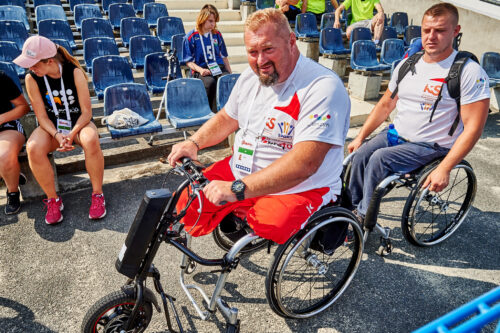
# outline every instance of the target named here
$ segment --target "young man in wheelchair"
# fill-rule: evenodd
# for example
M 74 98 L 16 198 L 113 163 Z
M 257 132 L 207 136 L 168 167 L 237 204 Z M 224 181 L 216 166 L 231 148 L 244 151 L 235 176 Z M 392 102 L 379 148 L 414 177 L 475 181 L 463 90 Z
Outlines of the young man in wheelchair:
M 469 59 L 465 62 L 460 75 L 460 92 L 458 101 L 450 97 L 447 85 L 448 74 L 458 52 L 452 48 L 453 39 L 459 34 L 458 11 L 452 4 L 440 3 L 431 7 L 424 13 L 422 21 L 422 33 L 423 55 L 416 59 L 403 79 L 398 73 L 410 58 L 405 59 L 396 67 L 386 92 L 374 108 L 358 135 L 348 146 L 348 152 L 357 151 L 352 160 L 351 177 L 349 183 L 353 203 L 357 208 L 358 219 L 363 222 L 372 195 L 376 187 L 385 177 L 396 172 L 408 173 L 439 158 L 444 157 L 435 170 L 429 174 L 423 185 L 431 191 L 438 192 L 444 189 L 448 184 L 451 170 L 468 154 L 480 137 L 488 115 L 489 101 L 488 77 L 479 64 Z M 394 120 L 395 128 L 399 136 L 397 142 L 388 142 L 387 128 L 363 145 L 364 140 L 387 119 L 389 115 L 396 107 L 398 112 Z
M 341 80 L 331 71 L 300 55 L 294 34 L 290 29 L 286 18 L 278 9 L 266 9 L 255 12 L 246 20 L 244 38 L 250 67 L 241 74 L 225 107 L 206 123 L 189 139 L 174 146 L 168 158 L 169 164 L 174 165 L 184 156 L 196 159 L 198 150 L 217 144 L 237 130 L 232 156 L 215 163 L 204 171 L 204 175 L 211 181 L 203 190 L 205 198 L 200 218 L 197 203 L 192 204 L 183 220 L 185 227 L 194 237 L 211 233 L 226 215 L 238 208 L 247 208 L 247 222 L 257 235 L 282 244 L 305 225 L 311 215 L 325 205 L 335 200 L 341 189 L 340 175 L 342 170 L 343 146 L 349 125 L 350 109 L 350 100 Z M 177 207 L 184 207 L 187 199 L 186 192 Z

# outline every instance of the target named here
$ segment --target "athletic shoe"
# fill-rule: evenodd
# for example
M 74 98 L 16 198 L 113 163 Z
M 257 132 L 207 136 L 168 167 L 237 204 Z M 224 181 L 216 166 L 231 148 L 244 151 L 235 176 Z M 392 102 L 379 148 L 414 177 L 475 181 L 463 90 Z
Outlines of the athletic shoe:
M 61 198 L 59 196 L 57 199 L 51 198 L 53 199 L 44 199 L 43 202 L 45 203 L 47 211 L 45 219 L 45 222 L 50 225 L 60 223 L 63 219 L 61 212 L 64 208 L 64 206 Z
M 98 219 L 102 218 L 106 215 L 106 211 L 104 195 L 102 194 L 92 194 L 92 201 L 91 206 L 89 212 L 89 218 L 92 219 Z
M 10 194 L 7 190 L 7 203 L 5 207 L 5 214 L 9 215 L 16 214 L 19 210 L 21 205 L 20 202 L 20 193 L 19 191 L 15 192 L 10 192 Z

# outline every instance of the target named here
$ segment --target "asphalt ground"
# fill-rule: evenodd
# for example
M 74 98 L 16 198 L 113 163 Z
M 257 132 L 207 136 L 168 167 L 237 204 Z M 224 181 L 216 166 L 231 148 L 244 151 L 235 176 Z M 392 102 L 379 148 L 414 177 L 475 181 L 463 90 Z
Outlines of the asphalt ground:
M 454 235 L 443 243 L 431 248 L 418 248 L 406 242 L 401 233 L 399 221 L 408 192 L 403 189 L 394 190 L 382 203 L 379 223 L 392 228 L 394 252 L 387 258 L 374 254 L 379 244 L 377 234 L 370 235 L 359 269 L 350 286 L 335 304 L 321 314 L 306 320 L 287 320 L 275 315 L 267 304 L 264 285 L 265 276 L 271 257 L 265 249 L 242 258 L 240 266 L 231 273 L 223 295 L 229 304 L 238 308 L 242 332 L 409 332 L 500 285 L 500 167 L 500 114 L 491 114 L 481 140 L 467 158 L 474 168 L 478 183 L 475 203 L 467 219 Z M 0 216 L 0 332 L 79 332 L 82 320 L 89 307 L 101 297 L 120 288 L 127 279 L 115 270 L 114 264 L 141 200 L 146 190 L 160 187 L 163 180 L 162 174 L 105 184 L 108 214 L 103 220 L 95 222 L 88 219 L 88 208 L 90 204 L 90 188 L 63 194 L 65 220 L 58 226 L 45 225 L 42 202 L 25 202 L 20 213 L 12 217 Z M 206 322 L 200 319 L 179 286 L 178 279 L 179 251 L 163 245 L 154 262 L 162 274 L 163 287 L 177 299 L 176 305 L 186 332 L 216 332 L 224 330 L 224 320 L 219 311 Z M 205 257 L 217 257 L 224 254 L 215 244 L 211 236 L 194 239 L 193 248 Z M 199 267 L 189 278 L 211 293 L 216 276 L 208 269 Z M 163 315 L 155 312 L 148 332 L 167 332 Z M 485 331 L 494 332 L 491 324 Z

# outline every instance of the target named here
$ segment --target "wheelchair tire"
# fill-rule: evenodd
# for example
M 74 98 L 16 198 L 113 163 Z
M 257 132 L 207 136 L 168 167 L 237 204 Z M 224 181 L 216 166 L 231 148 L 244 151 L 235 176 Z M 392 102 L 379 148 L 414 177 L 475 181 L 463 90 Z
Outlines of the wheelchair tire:
M 235 243 L 234 241 L 227 237 L 221 229 L 220 223 L 212 233 L 214 241 L 220 248 L 226 252 L 230 250 Z M 267 240 L 262 238 L 258 238 L 247 245 L 239 252 L 242 254 L 249 253 L 257 250 L 263 247 L 267 244 Z M 245 228 L 247 234 L 253 231 L 247 225 Z
M 286 318 L 307 318 L 315 315 L 323 311 L 335 302 L 344 292 L 354 277 L 362 257 L 363 247 L 363 238 L 361 229 L 357 222 L 356 218 L 349 210 L 339 207 L 330 207 L 321 210 L 312 216 L 306 227 L 277 248 L 266 276 L 266 297 L 272 310 L 279 315 Z M 332 223 L 348 223 L 354 234 L 353 240 L 349 242 L 344 241 L 331 255 L 312 249 L 310 245 L 318 231 L 322 230 Z
M 477 183 L 475 175 L 472 168 L 468 162 L 463 161 L 453 168 L 450 174 L 449 183 L 447 187 L 438 193 L 426 191 L 422 186 L 428 175 L 436 168 L 440 161 L 437 161 L 423 169 L 419 175 L 416 184 L 411 191 L 404 208 L 402 216 L 402 232 L 405 238 L 412 244 L 417 246 L 426 247 L 435 245 L 443 241 L 452 235 L 464 221 L 472 205 L 475 196 Z
M 82 333 L 93 333 L 97 332 L 108 333 L 116 333 L 121 332 L 129 317 L 136 302 L 135 298 L 129 293 L 119 290 L 105 296 L 95 303 L 88 311 L 85 316 L 81 327 Z M 151 321 L 152 315 L 152 303 L 146 300 L 140 310 L 139 315 L 134 324 L 135 332 L 144 332 Z

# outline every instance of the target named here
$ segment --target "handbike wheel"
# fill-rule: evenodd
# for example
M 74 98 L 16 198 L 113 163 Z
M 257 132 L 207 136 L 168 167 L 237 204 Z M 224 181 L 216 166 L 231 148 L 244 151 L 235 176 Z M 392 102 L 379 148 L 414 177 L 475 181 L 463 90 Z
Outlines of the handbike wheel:
M 118 333 L 125 332 L 123 327 L 127 322 L 134 306 L 136 302 L 135 298 L 126 293 L 122 289 L 105 296 L 98 301 L 89 309 L 84 318 L 82 325 L 82 333 Z M 152 316 L 152 306 L 151 302 L 145 300 L 133 325 L 134 332 L 144 332 L 151 320 Z
M 349 211 L 338 207 L 331 209 L 326 209 L 318 214 L 316 218 L 313 217 L 306 227 L 277 248 L 273 260 L 266 276 L 266 296 L 270 306 L 274 312 L 283 317 L 290 318 L 307 318 L 315 315 L 323 311 L 335 302 L 347 288 L 353 278 L 362 257 L 363 247 L 362 232 L 354 215 Z M 314 249 L 310 246 L 317 232 L 327 230 L 328 226 L 334 223 L 349 223 L 354 235 L 352 242 L 344 242 L 330 255 Z
M 465 219 L 473 203 L 476 191 L 476 178 L 471 166 L 464 160 L 451 170 L 448 186 L 440 192 L 431 192 L 422 187 L 428 175 L 437 167 L 437 162 L 424 169 L 419 177 L 418 182 L 412 190 L 405 204 L 402 216 L 402 231 L 405 238 L 412 244 L 423 247 L 435 245 L 443 241 L 449 237 L 455 232 Z

